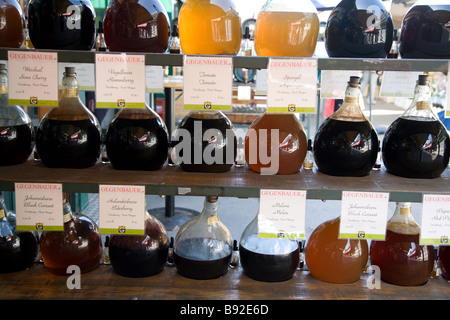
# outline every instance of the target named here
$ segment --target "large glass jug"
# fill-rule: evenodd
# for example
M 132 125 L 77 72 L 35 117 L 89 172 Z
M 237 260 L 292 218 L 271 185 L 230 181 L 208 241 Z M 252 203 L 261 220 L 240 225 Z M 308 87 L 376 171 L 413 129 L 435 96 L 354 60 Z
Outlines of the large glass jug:
M 254 42 L 256 52 L 258 56 L 277 56 L 300 57 L 311 57 L 314 53 L 319 32 L 319 20 L 317 11 L 313 3 L 309 0 L 268 0 L 263 6 L 257 17 Z
M 170 24 L 166 9 L 159 0 L 111 0 L 106 10 L 103 22 L 105 42 L 110 51 L 127 52 L 145 52 L 162 53 L 167 50 L 169 41 Z
M 226 55 L 236 55 L 240 48 L 242 31 L 240 18 L 233 0 L 186 0 L 182 6 L 178 18 L 178 26 L 181 49 L 184 54 Z
M 24 38 L 24 28 L 25 20 L 23 11 L 21 6 L 19 2 L 15 0 L 0 0 L 0 47 L 15 48 L 19 48 L 23 44 Z
M 28 6 L 28 26 L 30 39 L 35 49 L 83 50 L 90 50 L 95 46 L 96 32 L 96 16 L 94 8 L 92 4 L 89 0 L 77 1 L 79 0 L 31 0 Z
M 342 0 L 333 10 L 328 19 L 325 31 L 325 47 L 329 57 L 382 58 L 386 58 L 391 48 L 393 40 L 393 21 L 390 14 L 381 0 Z
M 440 247 L 439 245 L 438 256 L 439 266 L 442 273 L 442 276 L 448 281 L 450 281 L 450 246 L 446 245 L 441 245 Z
M 419 59 L 450 59 L 450 28 L 449 24 L 450 18 L 450 2 L 447 0 L 420 0 L 414 3 L 406 14 L 403 19 L 400 36 L 399 48 L 399 52 L 402 58 Z

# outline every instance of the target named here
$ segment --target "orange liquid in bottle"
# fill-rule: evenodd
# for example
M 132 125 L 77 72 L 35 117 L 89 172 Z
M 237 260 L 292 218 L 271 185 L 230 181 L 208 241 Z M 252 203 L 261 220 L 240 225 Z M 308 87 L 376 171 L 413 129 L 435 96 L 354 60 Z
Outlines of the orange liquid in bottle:
M 256 52 L 258 56 L 278 56 L 301 57 L 311 57 L 314 53 L 317 41 L 319 28 L 319 20 L 316 13 L 288 12 L 260 12 L 257 19 L 254 42 Z
M 24 17 L 23 12 L 18 1 L 10 0 L 2 0 L 0 3 L 0 19 L 1 23 L 0 32 L 0 47 L 19 48 L 22 44 L 24 39 L 23 32 Z
M 179 13 L 178 22 L 179 33 L 181 49 L 184 54 L 226 55 L 234 55 L 239 52 L 241 40 L 241 21 L 237 11 L 236 11 L 232 2 L 225 0 L 212 4 L 210 0 L 187 0 L 183 5 Z
M 321 281 L 338 284 L 351 283 L 359 280 L 368 261 L 368 245 L 366 240 L 338 239 L 340 217 L 332 220 L 324 222 L 315 229 L 308 240 L 305 252 L 306 263 L 312 276 Z

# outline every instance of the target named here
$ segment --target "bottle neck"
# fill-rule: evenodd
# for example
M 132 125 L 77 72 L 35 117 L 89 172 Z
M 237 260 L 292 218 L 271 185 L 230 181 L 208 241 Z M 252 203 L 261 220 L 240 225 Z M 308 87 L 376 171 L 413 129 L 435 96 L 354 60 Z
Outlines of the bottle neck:
M 388 223 L 387 229 L 394 232 L 404 234 L 420 234 L 420 228 L 419 224 L 415 220 L 413 216 L 412 217 L 411 203 L 407 202 L 398 202 L 395 211 Z
M 72 220 L 72 212 L 71 208 L 70 203 L 65 200 L 64 199 L 63 212 L 63 223 L 66 223 Z
M 76 78 L 71 76 L 65 76 L 62 81 L 63 87 L 62 96 L 68 98 L 78 98 L 78 93 L 79 87 L 78 82 Z
M 206 219 L 208 225 L 211 225 L 216 223 L 220 221 L 219 220 L 217 213 L 218 203 L 217 198 L 213 199 L 209 197 L 208 196 L 205 200 L 203 209 L 201 214 L 202 218 Z
M 7 209 L 5 203 L 3 195 L 3 193 L 0 193 L 0 221 L 6 218 Z
M 410 107 L 406 110 L 402 117 L 413 117 L 428 118 L 437 119 L 437 117 L 432 110 L 431 105 L 432 107 L 431 98 L 431 90 L 429 86 L 425 85 L 417 84 L 415 88 L 413 100 Z
M 360 89 L 359 85 L 356 86 L 352 85 L 348 85 L 345 92 L 345 98 L 343 103 L 339 109 L 335 113 L 330 116 L 331 119 L 345 121 L 368 121 L 361 109 L 359 101 L 360 97 Z

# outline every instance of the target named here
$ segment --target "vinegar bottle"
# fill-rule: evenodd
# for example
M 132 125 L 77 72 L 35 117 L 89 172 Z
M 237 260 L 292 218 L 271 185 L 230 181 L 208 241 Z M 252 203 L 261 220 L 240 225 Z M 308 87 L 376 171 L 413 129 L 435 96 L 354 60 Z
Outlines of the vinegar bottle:
M 312 233 L 308 240 L 305 251 L 305 260 L 309 271 L 313 277 L 321 281 L 338 284 L 351 283 L 355 282 L 359 280 L 367 264 L 369 252 L 366 239 L 338 239 L 340 222 L 340 217 L 321 223 Z
M 181 49 L 184 54 L 224 55 L 235 55 L 239 52 L 241 41 L 241 20 L 235 6 L 233 0 L 223 0 L 219 1 L 205 0 L 186 0 L 181 7 L 178 18 L 178 24 Z
M 373 167 L 376 161 L 379 147 L 379 142 L 377 134 L 373 126 L 363 113 L 359 105 L 360 89 L 359 77 L 350 77 L 345 93 L 345 98 L 341 107 L 321 124 L 315 136 L 313 147 L 316 166 L 323 173 L 336 176 L 364 176 L 369 174 Z
M 105 142 L 107 154 L 112 165 L 115 169 L 140 170 L 156 170 L 161 168 L 164 164 L 167 158 L 169 140 L 167 128 L 161 117 L 146 105 L 145 108 L 133 109 L 121 109 L 111 121 L 107 130 Z
M 1 23 L 0 32 L 0 47 L 13 48 L 20 48 L 24 40 L 24 28 L 25 20 L 23 11 L 21 6 L 19 2 L 15 0 L 0 0 L 0 19 Z
M 307 140 L 305 132 L 301 123 L 295 114 L 281 113 L 272 113 L 266 112 L 254 120 L 247 131 L 245 138 L 245 159 L 250 169 L 256 172 L 261 173 L 278 174 L 285 175 L 297 173 L 301 168 L 307 152 Z
M 382 150 L 382 158 L 387 171 L 392 174 L 399 176 L 410 178 L 434 178 L 439 177 L 446 168 L 449 162 L 450 152 L 450 138 L 447 129 L 431 109 L 431 90 L 429 85 L 428 76 L 420 75 L 415 89 L 414 98 L 409 108 L 387 128 L 383 141 Z
M 92 166 L 96 163 L 100 155 L 101 147 L 101 131 L 99 122 L 95 116 L 83 104 L 78 95 L 78 84 L 73 67 L 66 67 L 63 79 L 63 90 L 57 106 L 49 110 L 41 120 L 36 133 L 36 148 L 42 162 L 48 167 L 79 168 L 84 168 Z
M 313 3 L 309 0 L 267 0 L 261 9 L 257 17 L 254 42 L 256 52 L 258 56 L 276 56 L 299 57 L 311 57 L 314 53 L 319 32 L 319 20 L 317 11 Z
M 9 105 L 8 101 L 7 82 L 7 78 L 5 64 L 0 64 L 0 165 L 11 165 L 21 163 L 27 161 L 34 147 L 34 128 L 30 118 L 26 112 L 19 106 L 13 105 Z
M 380 268 L 381 276 L 381 280 L 388 283 L 405 286 L 415 286 L 425 284 L 430 276 L 434 265 L 435 255 L 433 246 L 429 245 L 420 245 L 419 241 L 420 231 L 420 227 L 414 219 L 411 213 L 411 204 L 407 202 L 398 202 L 394 214 L 387 224 L 386 237 L 384 241 L 376 240 L 372 240 L 370 248 L 370 259 L 372 265 L 376 265 Z
M 95 269 L 100 265 L 103 253 L 101 240 L 97 226 L 90 218 L 81 214 L 73 214 L 70 204 L 67 199 L 64 199 L 63 215 L 64 227 L 63 231 L 43 231 L 40 238 L 40 248 L 44 265 L 49 272 L 56 275 L 67 275 L 67 266 L 74 265 L 80 267 L 80 272 L 83 273 L 89 272 Z

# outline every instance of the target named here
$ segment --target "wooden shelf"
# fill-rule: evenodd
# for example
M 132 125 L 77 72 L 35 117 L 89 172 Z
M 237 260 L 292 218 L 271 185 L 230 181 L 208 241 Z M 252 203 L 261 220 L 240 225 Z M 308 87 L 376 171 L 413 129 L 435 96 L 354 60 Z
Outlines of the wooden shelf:
M 230 171 L 216 174 L 207 173 L 185 172 L 179 167 L 171 167 L 167 166 L 157 171 L 114 170 L 110 164 L 97 163 L 94 167 L 82 169 L 47 168 L 40 162 L 30 160 L 18 165 L 0 167 L 0 190 L 7 191 L 14 191 L 14 182 L 55 183 L 62 183 L 64 192 L 85 193 L 98 193 L 98 185 L 103 184 L 134 185 L 146 185 L 146 194 L 169 195 L 182 195 L 201 196 L 212 195 L 243 198 L 258 197 L 261 188 L 268 189 L 307 190 L 307 199 L 340 200 L 342 191 L 357 191 L 390 192 L 390 201 L 398 201 L 421 202 L 423 194 L 450 194 L 450 176 L 449 169 L 445 170 L 441 177 L 433 179 L 411 179 L 394 176 L 382 170 L 378 171 L 372 171 L 367 177 L 337 177 L 326 175 L 316 171 L 302 170 L 293 175 L 261 175 L 252 171 L 246 167 L 240 168 L 233 167 Z

